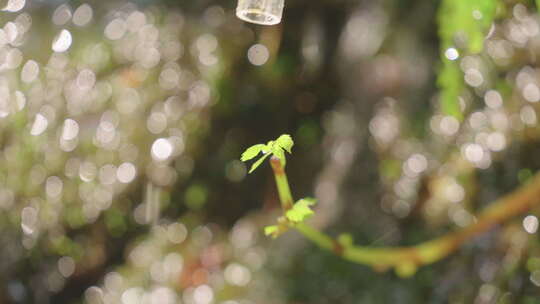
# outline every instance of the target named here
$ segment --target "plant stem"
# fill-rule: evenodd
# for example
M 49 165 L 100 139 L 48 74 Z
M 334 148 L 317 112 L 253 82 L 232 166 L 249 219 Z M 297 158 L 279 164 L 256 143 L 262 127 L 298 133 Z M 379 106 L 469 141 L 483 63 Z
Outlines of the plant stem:
M 282 208 L 285 211 L 289 210 L 292 207 L 293 201 L 287 177 L 280 159 L 274 156 L 270 157 L 270 161 L 274 174 L 275 179 Z
M 540 203 L 540 173 L 537 173 L 528 183 L 492 203 L 481 212 L 473 224 L 429 241 L 424 242 L 415 246 L 393 247 L 372 247 L 348 245 L 343 245 L 334 239 L 313 227 L 303 223 L 291 225 L 308 239 L 323 249 L 329 250 L 349 261 L 370 266 L 377 270 L 384 270 L 394 267 L 399 276 L 408 276 L 414 274 L 419 266 L 430 264 L 438 261 L 449 255 L 467 241 L 477 235 L 486 231 L 503 222 L 528 210 L 533 206 Z M 282 206 L 285 212 L 291 207 L 293 202 L 285 171 L 279 159 L 272 157 L 271 162 Z
M 304 223 L 299 223 L 294 226 L 295 230 L 296 229 L 301 233 L 308 239 L 322 248 L 328 250 L 333 250 L 336 243 L 332 238 L 321 232 L 315 228 Z

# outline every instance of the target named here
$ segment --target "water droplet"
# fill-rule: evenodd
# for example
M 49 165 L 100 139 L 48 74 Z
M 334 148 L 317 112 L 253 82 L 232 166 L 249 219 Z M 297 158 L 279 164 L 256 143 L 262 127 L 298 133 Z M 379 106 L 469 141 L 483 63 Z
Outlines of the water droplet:
M 214 294 L 213 290 L 210 286 L 206 285 L 201 285 L 194 290 L 193 294 L 193 298 L 197 304 L 208 304 L 212 303 L 214 298 Z
M 454 135 L 459 129 L 459 125 L 460 127 L 459 121 L 455 118 L 451 116 L 446 116 L 441 119 L 440 124 L 440 129 L 442 133 L 449 136 Z
M 477 69 L 472 68 L 465 71 L 465 79 L 466 83 L 473 87 L 478 87 L 484 83 L 484 78 L 481 72 Z
M 529 215 L 525 217 L 523 221 L 523 226 L 525 230 L 526 231 L 531 234 L 537 233 L 535 232 L 537 231 L 539 224 L 539 222 L 537 217 L 533 215 Z
M 117 40 L 123 37 L 126 31 L 126 24 L 124 20 L 118 18 L 113 20 L 106 26 L 105 31 L 105 33 L 104 31 L 106 37 L 111 40 Z
M 59 25 L 63 25 L 67 23 L 71 18 L 72 14 L 70 6 L 66 4 L 62 4 L 54 11 L 52 19 L 54 24 Z
M 16 24 L 12 22 L 7 22 L 4 27 L 4 31 L 6 35 L 7 39 L 9 43 L 13 44 L 17 38 L 19 34 L 18 29 Z
M 455 60 L 459 57 L 459 53 L 456 48 L 450 47 L 452 48 L 448 48 L 445 52 L 445 57 L 449 59 L 450 60 Z
M 162 161 L 165 160 L 170 157 L 173 151 L 173 147 L 170 142 L 170 141 L 164 138 L 158 138 L 153 144 L 151 149 L 151 153 L 153 158 L 158 161 Z
M 506 139 L 505 135 L 500 132 L 495 132 L 488 135 L 487 140 L 487 145 L 490 150 L 495 151 L 499 151 L 503 150 L 506 146 Z
M 128 18 L 126 19 L 127 27 L 128 28 L 130 32 L 135 32 L 139 30 L 143 26 L 146 24 L 146 15 L 143 13 L 139 11 L 134 11 L 134 12 L 130 14 Z
M 58 269 L 60 273 L 61 274 L 66 278 L 70 277 L 74 272 L 75 270 L 75 263 L 74 259 L 68 256 L 62 256 L 58 261 Z
M 24 207 L 21 213 L 21 227 L 24 233 L 27 234 L 31 234 L 34 232 L 37 221 L 38 215 L 38 213 L 36 209 L 32 207 Z
M 82 4 L 82 5 L 78 7 L 75 11 L 73 15 L 73 23 L 78 26 L 84 26 L 86 25 L 92 20 L 93 16 L 93 11 L 91 6 L 87 4 Z
M 13 48 L 8 51 L 6 58 L 6 67 L 9 69 L 13 69 L 17 68 L 21 64 L 23 59 L 23 55 L 21 51 L 17 48 Z
M 77 122 L 75 120 L 71 119 L 66 119 L 64 123 L 62 135 L 63 140 L 70 140 L 74 139 L 78 136 L 79 130 L 79 126 Z
M 133 181 L 136 175 L 136 168 L 132 163 L 126 162 L 120 165 L 117 170 L 116 175 L 118 180 L 122 183 L 129 183 Z
M 18 111 L 22 110 L 25 107 L 26 103 L 26 96 L 20 91 L 16 91 L 15 93 L 16 103 L 16 107 Z
M 96 76 L 94 72 L 89 69 L 85 69 L 81 71 L 77 77 L 76 83 L 78 87 L 82 90 L 87 90 L 91 89 L 94 85 L 96 81 Z
M 246 286 L 250 282 L 251 278 L 251 273 L 248 268 L 244 266 L 237 263 L 231 263 L 225 268 L 224 277 L 230 284 L 240 286 Z
M 7 4 L 2 10 L 2 11 L 15 12 L 19 11 L 24 8 L 26 1 L 24 0 L 9 0 Z
M 39 66 L 36 61 L 30 60 L 23 66 L 21 73 L 21 80 L 26 83 L 30 83 L 34 81 L 37 77 L 39 73 Z
M 533 282 L 536 286 L 540 287 L 540 270 L 535 270 L 530 274 L 530 278 L 531 282 Z
M 464 147 L 464 154 L 466 158 L 467 159 L 472 162 L 480 162 L 482 159 L 484 155 L 484 151 L 480 145 L 476 144 L 469 144 Z
M 269 57 L 269 52 L 266 46 L 265 46 L 261 44 L 255 44 L 249 48 L 247 56 L 248 56 L 248 59 L 253 65 L 260 66 L 264 64 L 268 61 Z
M 536 84 L 530 83 L 524 87 L 522 92 L 523 96 L 527 101 L 532 102 L 538 102 L 540 99 L 540 91 L 539 87 Z
M 23 13 L 16 17 L 15 21 L 14 21 L 20 33 L 26 33 L 30 28 L 32 24 L 32 17 L 27 13 Z
M 67 30 L 64 29 L 56 36 L 53 42 L 52 47 L 53 51 L 55 52 L 59 52 L 59 53 L 67 51 L 70 47 L 72 43 L 72 37 L 71 33 Z
M 174 223 L 170 225 L 169 225 L 167 229 L 167 236 L 169 240 L 173 243 L 178 244 L 182 243 L 186 238 L 188 232 L 186 228 L 183 224 L 179 223 Z
M 535 110 L 530 106 L 524 106 L 520 111 L 520 117 L 523 122 L 524 123 L 528 125 L 535 125 L 537 121 L 537 116 Z
M 37 113 L 36 117 L 32 126 L 30 133 L 35 136 L 39 135 L 45 131 L 48 125 L 48 121 L 46 117 L 41 114 Z
M 63 188 L 63 183 L 61 179 L 59 177 L 55 176 L 51 176 L 47 178 L 45 186 L 47 196 L 54 198 L 60 196 L 62 192 Z
M 503 101 L 502 97 L 500 93 L 494 90 L 490 90 L 485 93 L 484 98 L 486 104 L 489 108 L 493 108 L 493 109 L 501 107 L 503 105 Z

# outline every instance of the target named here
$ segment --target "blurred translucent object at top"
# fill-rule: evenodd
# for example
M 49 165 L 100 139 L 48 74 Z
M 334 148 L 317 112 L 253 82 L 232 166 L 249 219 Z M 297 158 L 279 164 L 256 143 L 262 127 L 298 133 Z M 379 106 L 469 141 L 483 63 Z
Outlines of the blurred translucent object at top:
M 247 22 L 264 25 L 274 25 L 280 23 L 282 16 L 284 5 L 284 0 L 238 0 L 238 5 L 236 11 L 237 17 Z

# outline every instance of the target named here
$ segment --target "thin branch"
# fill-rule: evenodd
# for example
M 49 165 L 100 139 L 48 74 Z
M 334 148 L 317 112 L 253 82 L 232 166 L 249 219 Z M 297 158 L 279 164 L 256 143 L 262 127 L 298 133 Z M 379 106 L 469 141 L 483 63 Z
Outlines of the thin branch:
M 440 237 L 414 246 L 396 247 L 379 247 L 357 246 L 350 244 L 343 244 L 313 227 L 303 223 L 290 225 L 311 241 L 324 249 L 329 250 L 349 261 L 370 266 L 377 270 L 383 271 L 393 267 L 398 275 L 406 277 L 414 274 L 419 266 L 427 265 L 438 261 L 444 258 L 460 247 L 463 243 L 503 222 L 528 210 L 534 205 L 540 203 L 540 173 L 537 173 L 528 183 L 492 203 L 481 212 L 473 224 Z M 271 158 L 271 162 L 281 202 L 284 210 L 288 210 L 292 205 L 293 201 L 285 171 L 278 158 Z

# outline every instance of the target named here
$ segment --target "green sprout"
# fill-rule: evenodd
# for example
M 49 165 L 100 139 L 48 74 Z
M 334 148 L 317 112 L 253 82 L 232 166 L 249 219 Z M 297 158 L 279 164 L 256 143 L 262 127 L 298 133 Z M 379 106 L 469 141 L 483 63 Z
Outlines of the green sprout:
M 290 135 L 284 134 L 275 140 L 270 141 L 266 144 L 258 144 L 250 147 L 243 152 L 240 160 L 245 161 L 253 159 L 262 154 L 256 162 L 251 167 L 249 173 L 253 172 L 263 161 L 271 155 L 279 160 L 274 159 L 280 168 L 281 174 L 275 174 L 278 189 L 282 203 L 284 215 L 278 218 L 278 224 L 265 227 L 264 231 L 266 235 L 276 237 L 288 230 L 289 227 L 302 223 L 314 214 L 311 208 L 315 203 L 315 199 L 311 198 L 300 199 L 296 203 L 292 204 L 293 201 L 285 174 L 283 170 L 286 162 L 285 151 L 291 154 L 294 143 Z
M 303 222 L 314 214 L 313 209 L 312 211 L 311 206 L 315 205 L 316 200 L 312 198 L 303 198 L 296 202 L 290 210 L 286 211 L 285 216 L 290 222 L 295 223 L 301 223 Z
M 247 161 L 252 159 L 256 157 L 261 153 L 263 155 L 250 167 L 249 173 L 252 173 L 268 156 L 273 155 L 281 160 L 283 166 L 285 166 L 286 159 L 284 152 L 292 153 L 291 150 L 294 144 L 294 143 L 290 135 L 285 134 L 273 141 L 270 141 L 266 144 L 257 144 L 250 147 L 243 152 L 241 156 L 241 161 Z

